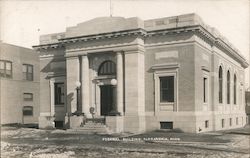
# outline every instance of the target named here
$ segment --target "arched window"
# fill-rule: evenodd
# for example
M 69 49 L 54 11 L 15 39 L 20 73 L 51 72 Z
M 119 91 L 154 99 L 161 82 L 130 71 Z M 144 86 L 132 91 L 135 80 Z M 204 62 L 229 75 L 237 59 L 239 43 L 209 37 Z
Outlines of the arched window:
M 98 71 L 98 75 L 115 75 L 116 73 L 116 66 L 114 62 L 110 61 L 104 61 L 100 66 Z
M 230 73 L 228 70 L 227 75 L 227 104 L 230 104 Z
M 223 71 L 221 65 L 219 68 L 219 103 L 222 103 L 223 101 Z
M 234 104 L 236 104 L 237 99 L 236 101 L 237 97 L 237 89 L 236 91 L 237 87 L 237 78 L 235 74 L 234 75 Z

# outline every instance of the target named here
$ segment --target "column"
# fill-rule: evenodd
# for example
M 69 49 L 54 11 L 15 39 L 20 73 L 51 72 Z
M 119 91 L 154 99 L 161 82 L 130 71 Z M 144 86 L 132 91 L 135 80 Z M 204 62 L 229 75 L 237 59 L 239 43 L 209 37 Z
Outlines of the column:
M 79 81 L 79 72 L 80 64 L 78 55 L 73 57 L 67 57 L 66 63 L 67 71 L 67 110 L 68 108 L 67 112 L 69 113 L 73 113 L 77 111 L 77 98 L 76 85 L 76 81 Z
M 54 97 L 55 99 L 54 94 L 54 80 L 51 80 L 50 78 L 50 107 L 51 105 L 50 110 L 50 116 L 54 116 L 55 112 L 55 105 L 54 102 L 55 104 Z
M 117 52 L 117 56 L 116 54 L 117 60 L 116 68 L 117 70 L 117 98 L 116 102 L 117 106 L 117 109 L 121 116 L 122 114 L 123 116 L 123 61 L 122 52 Z
M 89 111 L 90 106 L 89 103 L 90 103 L 89 100 L 89 62 L 87 54 L 86 54 L 82 56 L 81 57 L 82 61 L 81 70 L 82 77 L 81 81 L 82 85 L 82 111 L 85 115 L 87 117 L 91 117 L 91 115 Z

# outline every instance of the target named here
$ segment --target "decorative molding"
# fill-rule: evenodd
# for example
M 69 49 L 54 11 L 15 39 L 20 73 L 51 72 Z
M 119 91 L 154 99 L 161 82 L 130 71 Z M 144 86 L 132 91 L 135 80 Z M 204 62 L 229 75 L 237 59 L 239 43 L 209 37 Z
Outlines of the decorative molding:
M 136 29 L 105 33 L 82 36 L 71 37 L 69 38 L 65 38 L 57 39 L 60 41 L 57 43 L 33 46 L 33 48 L 37 50 L 42 49 L 54 49 L 60 47 L 64 47 L 65 45 L 63 44 L 72 43 L 93 40 L 105 39 L 116 38 L 120 36 L 139 36 L 142 38 L 150 37 L 151 36 L 162 35 L 164 36 L 170 34 L 175 34 L 186 33 L 191 31 L 198 36 L 207 43 L 212 46 L 215 46 L 223 50 L 223 52 L 229 55 L 234 57 L 235 59 L 239 61 L 244 68 L 248 67 L 249 65 L 248 61 L 240 54 L 238 50 L 231 45 L 224 37 L 215 33 L 208 28 L 204 27 L 204 26 L 199 24 L 199 25 L 186 26 L 182 27 L 169 28 L 158 30 L 153 30 L 147 31 L 141 28 Z M 113 47 L 117 47 L 117 44 L 116 46 Z
M 178 63 L 168 63 L 166 64 L 156 64 L 151 67 L 152 70 L 169 69 L 176 69 L 180 67 L 180 64 Z
M 48 73 L 47 77 L 48 79 L 58 77 L 66 77 L 66 72 L 60 72 L 58 73 Z
M 176 50 L 172 50 L 174 51 L 168 51 L 156 52 L 155 55 L 155 59 L 157 60 L 165 58 L 178 58 L 179 56 L 178 55 L 178 51 Z
M 201 69 L 205 71 L 210 72 L 210 69 L 206 66 L 201 66 Z

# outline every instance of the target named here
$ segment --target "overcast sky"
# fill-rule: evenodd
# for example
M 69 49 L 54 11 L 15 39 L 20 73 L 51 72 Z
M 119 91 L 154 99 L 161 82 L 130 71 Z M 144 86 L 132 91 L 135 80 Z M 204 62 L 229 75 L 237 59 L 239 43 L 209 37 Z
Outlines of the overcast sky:
M 67 26 L 73 26 L 79 23 L 96 17 L 105 16 L 110 16 L 110 0 L 59 0 L 51 1 L 45 0 L 41 1 L 35 0 L 18 0 L 20 1 L 10 0 L 6 1 L 2 0 L 0 8 L 1 12 L 0 24 L 1 32 L 1 40 L 7 43 L 9 43 L 30 48 L 39 43 L 39 35 L 60 32 L 64 32 Z M 243 55 L 249 59 L 249 27 L 249 8 L 250 4 L 249 0 L 112 0 L 112 12 L 113 16 L 132 17 L 136 16 L 144 20 L 148 19 L 172 16 L 188 13 L 196 13 L 202 18 L 205 23 L 218 29 L 234 46 L 240 50 Z
M 1 39 L 6 42 L 28 47 L 38 44 L 38 35 L 59 32 L 63 32 L 67 26 L 73 26 L 81 22 L 100 16 L 110 16 L 110 0 L 90 0 L 74 1 L 64 0 L 48 1 L 22 0 L 16 1 L 13 0 L 9 1 L 2 1 L 1 10 Z M 234 44 L 244 54 L 249 52 L 249 0 L 174 0 L 176 1 L 168 0 L 133 0 L 112 0 L 113 16 L 133 17 L 136 16 L 145 19 L 173 16 L 193 12 L 199 14 L 206 23 L 216 28 Z

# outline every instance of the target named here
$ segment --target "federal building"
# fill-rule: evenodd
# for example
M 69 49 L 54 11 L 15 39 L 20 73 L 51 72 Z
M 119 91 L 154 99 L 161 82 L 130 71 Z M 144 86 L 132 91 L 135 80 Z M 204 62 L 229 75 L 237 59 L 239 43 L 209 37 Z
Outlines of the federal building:
M 40 36 L 40 44 L 32 47 L 40 54 L 40 106 L 39 127 L 44 128 L 48 127 L 83 128 L 88 121 L 102 119 L 107 128 L 115 132 L 128 132 L 137 133 L 159 129 L 179 129 L 185 132 L 195 133 L 243 127 L 247 121 L 245 110 L 245 94 L 244 69 L 248 67 L 248 63 L 234 46 L 214 28 L 206 25 L 197 14 L 186 14 L 178 16 L 147 20 L 143 20 L 136 17 L 129 18 L 117 17 L 99 17 L 76 25 L 72 27 L 67 27 L 65 32 Z

